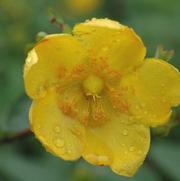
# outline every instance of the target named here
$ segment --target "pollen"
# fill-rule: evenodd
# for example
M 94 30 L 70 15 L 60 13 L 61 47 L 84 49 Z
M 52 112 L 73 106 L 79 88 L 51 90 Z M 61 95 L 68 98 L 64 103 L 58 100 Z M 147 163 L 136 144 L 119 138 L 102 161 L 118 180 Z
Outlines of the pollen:
M 72 101 L 70 102 L 61 102 L 59 105 L 59 107 L 64 114 L 73 118 L 75 117 L 77 113 L 76 114 L 75 103 L 76 102 Z
M 91 123 L 93 127 L 96 127 L 98 125 L 103 125 L 101 124 L 105 123 L 106 119 L 105 111 L 104 110 L 101 103 L 98 102 L 96 106 L 95 105 L 93 106 L 92 115 L 94 121 Z
M 69 78 L 73 79 L 74 80 L 80 79 L 84 77 L 85 73 L 83 65 L 77 65 L 71 72 L 69 76 Z
M 123 90 L 112 88 L 111 86 L 107 85 L 107 92 L 110 98 L 112 106 L 114 107 L 112 108 L 119 110 L 120 112 L 124 112 L 129 114 L 129 104 L 125 99 L 124 101 L 123 93 L 122 95 Z

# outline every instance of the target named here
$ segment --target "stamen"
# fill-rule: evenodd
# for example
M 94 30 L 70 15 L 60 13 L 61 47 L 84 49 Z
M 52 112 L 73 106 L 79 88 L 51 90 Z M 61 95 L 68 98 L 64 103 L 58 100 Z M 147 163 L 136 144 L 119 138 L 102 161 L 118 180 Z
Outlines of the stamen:
M 122 92 L 124 91 L 117 89 L 110 87 L 112 86 L 107 85 L 106 88 L 107 86 L 107 93 L 109 94 L 112 105 L 114 109 L 118 109 L 119 111 L 129 113 L 129 103 L 125 100 L 123 98 Z
M 85 69 L 83 65 L 77 65 L 70 73 L 69 78 L 74 80 L 75 79 L 83 79 L 83 78 L 85 75 Z
M 87 127 L 96 127 L 101 125 L 105 123 L 108 119 L 109 115 L 103 106 L 104 106 L 103 102 L 103 97 L 105 94 L 110 97 L 110 102 L 112 106 L 116 111 L 127 112 L 127 114 L 129 110 L 129 106 L 127 102 L 123 100 L 122 91 L 111 87 L 108 82 L 104 83 L 104 81 L 108 79 L 104 76 L 110 77 L 109 80 L 115 80 L 120 74 L 110 67 L 105 60 L 101 57 L 97 65 L 97 60 L 93 58 L 92 63 L 93 68 L 91 74 L 89 68 L 88 70 L 82 65 L 78 65 L 68 73 L 66 73 L 66 70 L 61 68 L 59 72 L 62 78 L 63 74 L 65 78 L 61 80 L 61 85 L 58 89 L 60 94 L 59 107 L 64 114 L 78 121 L 82 124 Z M 65 82 L 63 85 L 63 80 Z M 83 87 L 83 92 L 81 91 Z
M 76 105 L 75 101 L 73 100 L 72 99 L 70 103 L 70 101 L 64 102 L 60 102 L 59 107 L 64 114 L 71 117 L 71 118 L 75 118 L 77 114 Z

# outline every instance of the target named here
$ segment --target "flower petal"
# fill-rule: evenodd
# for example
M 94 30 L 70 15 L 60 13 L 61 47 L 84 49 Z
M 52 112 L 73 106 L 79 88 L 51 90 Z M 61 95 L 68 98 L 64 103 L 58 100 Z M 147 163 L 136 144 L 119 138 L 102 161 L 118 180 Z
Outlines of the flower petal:
M 162 60 L 158 59 L 147 59 L 144 63 L 136 72 L 124 77 L 121 82 L 121 90 L 126 90 L 121 94 L 125 94 L 122 96 L 125 97 L 129 104 L 130 108 L 130 112 L 138 119 L 143 123 L 150 126 L 156 126 L 161 125 L 167 122 L 171 113 L 171 108 L 180 104 L 180 73 L 173 66 L 166 62 Z
M 48 151 L 66 160 L 73 160 L 77 159 L 81 156 L 82 148 L 82 144 L 83 132 L 84 130 L 82 125 L 77 121 L 71 119 L 63 114 L 62 113 L 59 108 L 57 100 L 58 100 L 55 90 L 49 90 L 47 94 L 44 98 L 36 100 L 33 102 L 30 113 L 30 117 L 31 127 L 37 138 L 38 138 Z
M 43 97 L 46 88 L 53 84 L 56 84 L 59 79 L 65 76 L 66 72 L 71 71 L 75 66 L 80 65 L 85 61 L 85 54 L 82 47 L 78 41 L 74 39 L 71 35 L 61 34 L 57 34 L 53 35 L 50 35 L 36 45 L 34 49 L 29 52 L 26 62 L 24 70 L 24 74 L 25 86 L 27 94 L 33 98 Z
M 113 171 L 121 175 L 127 176 L 131 176 L 135 173 L 138 168 L 142 163 L 149 149 L 150 139 L 149 128 L 139 124 L 135 124 L 129 123 L 128 117 L 122 116 L 117 117 L 117 116 L 112 119 L 113 120 L 108 122 L 101 127 L 93 128 L 88 128 L 86 131 L 86 138 L 85 149 L 83 152 L 83 157 L 89 162 L 96 165 L 110 165 Z
M 145 55 L 146 54 L 146 50 L 140 38 L 136 34 L 133 30 L 126 26 L 119 24 L 118 22 L 107 19 L 97 19 L 93 18 L 92 20 L 87 22 L 76 25 L 73 32 L 76 38 L 82 42 L 88 49 L 90 54 L 90 57 L 95 59 L 98 61 L 107 63 L 111 66 L 114 71 L 119 71 L 120 75 L 130 70 L 142 63 Z

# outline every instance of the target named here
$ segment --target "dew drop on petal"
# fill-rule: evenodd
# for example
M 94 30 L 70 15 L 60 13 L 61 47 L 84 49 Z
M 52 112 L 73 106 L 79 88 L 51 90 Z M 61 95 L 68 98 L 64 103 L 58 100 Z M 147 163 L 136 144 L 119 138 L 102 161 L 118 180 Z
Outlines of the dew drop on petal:
M 142 154 L 142 150 L 138 150 L 137 154 L 138 153 L 140 156 Z
M 145 107 L 145 103 L 141 103 L 141 108 L 144 108 Z
M 137 105 L 136 104 L 135 109 L 139 109 L 139 106 Z
M 59 147 L 63 147 L 65 143 L 64 144 L 64 140 L 63 140 L 59 138 L 55 140 L 55 143 L 56 147 L 61 148 Z
M 62 154 L 65 154 L 67 151 L 65 147 L 61 147 L 60 151 L 61 151 Z
M 61 130 L 59 126 L 56 126 L 54 129 L 54 130 L 56 133 L 60 133 Z
M 131 146 L 129 149 L 129 151 L 133 152 L 135 149 L 135 147 Z
M 38 97 L 42 97 L 41 98 L 45 96 L 46 94 L 46 90 L 42 85 L 38 90 Z
M 147 115 L 149 113 L 146 111 L 144 111 L 144 114 Z
M 128 135 L 128 132 L 125 128 L 122 133 L 125 137 L 126 136 Z
M 133 117 L 129 117 L 129 121 L 133 121 Z
M 106 47 L 102 47 L 104 48 L 102 49 L 104 52 L 108 50 L 109 49 L 106 45 Z

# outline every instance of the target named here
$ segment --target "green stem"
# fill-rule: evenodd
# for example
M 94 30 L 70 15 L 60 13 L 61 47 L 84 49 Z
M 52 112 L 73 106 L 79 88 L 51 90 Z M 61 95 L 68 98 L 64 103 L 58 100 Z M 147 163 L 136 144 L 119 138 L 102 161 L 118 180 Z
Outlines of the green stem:
M 2 145 L 6 144 L 11 143 L 17 140 L 23 139 L 32 135 L 32 133 L 30 129 L 29 128 L 27 129 L 22 131 L 10 136 L 5 137 L 0 139 L 0 145 Z

